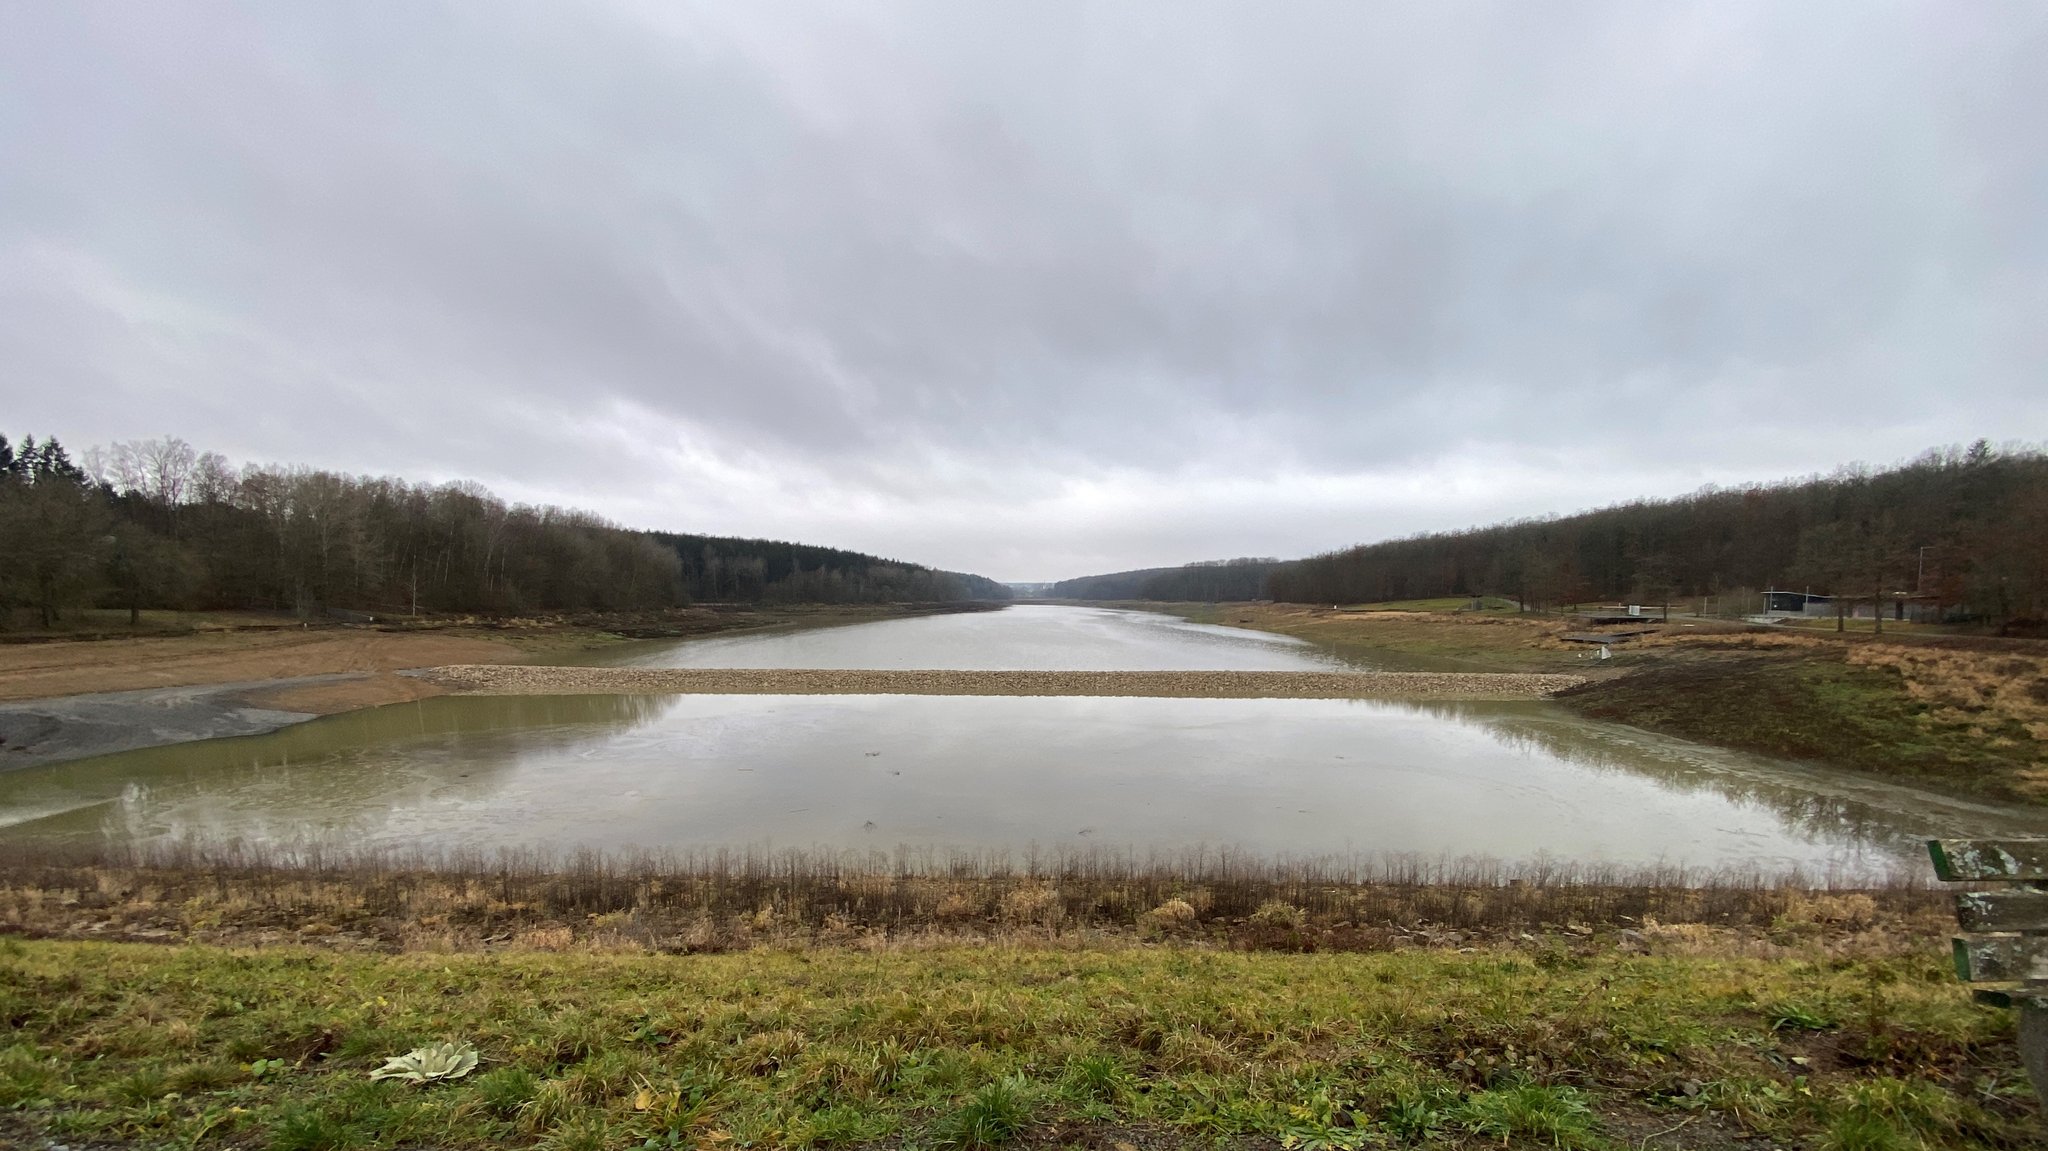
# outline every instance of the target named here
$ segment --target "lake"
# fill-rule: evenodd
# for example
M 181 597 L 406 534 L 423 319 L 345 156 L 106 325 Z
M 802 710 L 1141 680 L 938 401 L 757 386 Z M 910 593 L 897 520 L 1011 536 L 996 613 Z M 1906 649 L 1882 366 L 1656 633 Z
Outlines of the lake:
M 1304 640 L 1245 629 L 1196 624 L 1162 613 L 1046 605 L 1015 605 L 999 611 L 966 612 L 870 622 L 830 628 L 627 645 L 592 655 L 590 662 L 633 667 L 1011 670 L 1135 671 L 1152 670 L 1328 671 L 1333 670 L 1395 670 L 1394 664 L 1341 656 Z
M 1874 873 L 1923 860 L 1917 840 L 1928 834 L 2038 834 L 2047 829 L 2037 812 L 1982 805 L 1582 720 L 1553 704 L 1051 697 L 689 695 L 434 699 L 322 719 L 263 736 L 180 745 L 0 775 L 0 840 L 44 845 L 198 840 L 419 847 L 934 849 L 1174 852 L 1198 846 L 1277 856 L 1408 854 Z M 1020 606 L 1008 610 L 615 649 L 607 658 L 640 666 L 1323 670 L 1358 664 L 1302 641 L 1135 612 Z

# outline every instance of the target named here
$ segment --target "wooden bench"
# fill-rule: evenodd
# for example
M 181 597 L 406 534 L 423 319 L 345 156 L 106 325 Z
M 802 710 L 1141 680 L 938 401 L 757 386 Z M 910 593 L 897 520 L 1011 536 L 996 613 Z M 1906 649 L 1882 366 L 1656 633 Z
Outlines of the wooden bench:
M 1965 933 L 1954 938 L 1954 959 L 1959 978 L 1972 985 L 1977 1001 L 2018 1009 L 2018 1042 L 2023 1064 L 2043 1105 L 2048 1110 L 2048 839 L 1986 841 L 1930 840 L 1927 845 L 1938 877 L 1943 881 L 2010 884 L 1999 890 L 1959 892 L 1956 897 L 1958 923 Z

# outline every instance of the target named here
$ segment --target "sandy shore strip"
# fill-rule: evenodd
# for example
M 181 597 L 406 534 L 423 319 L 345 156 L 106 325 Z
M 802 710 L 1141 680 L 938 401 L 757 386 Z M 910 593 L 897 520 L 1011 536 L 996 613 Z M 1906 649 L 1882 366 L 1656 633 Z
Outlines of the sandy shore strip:
M 1537 700 L 1585 681 L 1579 676 L 1555 674 L 1501 673 L 1235 671 L 1122 671 L 613 668 L 481 665 L 455 665 L 409 673 L 456 693 L 486 695 L 599 694 L 867 694 L 1244 698 Z

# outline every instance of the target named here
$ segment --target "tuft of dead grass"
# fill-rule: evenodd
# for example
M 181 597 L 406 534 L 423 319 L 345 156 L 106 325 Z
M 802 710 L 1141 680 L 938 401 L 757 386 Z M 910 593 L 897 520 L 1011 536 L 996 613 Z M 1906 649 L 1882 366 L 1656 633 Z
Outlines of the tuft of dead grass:
M 1851 646 L 1846 657 L 1851 666 L 1888 669 L 1899 674 L 1909 695 L 1931 706 L 1940 721 L 1972 725 L 1980 735 L 1999 721 L 2024 727 L 2035 740 L 2048 741 L 2048 660 L 2004 652 L 1975 651 L 1870 643 Z M 1987 725 L 1978 716 L 1995 721 Z

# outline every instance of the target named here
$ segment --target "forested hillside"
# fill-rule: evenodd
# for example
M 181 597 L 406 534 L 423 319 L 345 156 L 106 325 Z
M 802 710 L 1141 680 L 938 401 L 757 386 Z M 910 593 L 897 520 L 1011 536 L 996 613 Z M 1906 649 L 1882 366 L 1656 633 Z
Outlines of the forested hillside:
M 996 581 L 977 575 L 943 571 L 834 548 L 759 539 L 652 533 L 681 558 L 683 587 L 690 596 L 703 600 L 760 600 L 794 602 L 928 602 L 974 599 L 1009 599 L 1011 592 Z
M 30 608 L 46 627 L 75 607 L 325 610 L 503 613 L 663 608 L 698 599 L 863 602 L 1005 597 L 1006 591 L 989 581 L 832 549 L 626 530 L 586 512 L 508 504 L 473 483 L 430 485 L 295 467 L 230 465 L 224 457 L 169 439 L 118 444 L 75 460 L 59 442 L 25 437 L 17 447 L 0 436 L 0 622 L 11 609 Z
M 2048 606 L 2048 457 L 2033 449 L 1994 450 L 1981 441 L 1968 449 L 1936 450 L 1891 470 L 1845 468 L 1832 475 L 1731 489 L 1710 488 L 1679 499 L 1635 502 L 1580 514 L 1371 544 L 1300 561 L 1273 572 L 1266 590 L 1275 599 L 1310 602 L 1362 602 L 1483 593 L 1506 594 L 1536 607 L 1606 598 L 1659 599 L 1774 586 L 1842 596 L 1918 594 L 1987 618 L 2039 617 Z
M 2048 456 L 2034 448 L 1994 449 L 1982 441 L 1967 449 L 1937 450 L 1890 469 L 1844 468 L 1832 475 L 1731 488 L 1709 488 L 1674 500 L 1643 500 L 1587 512 L 1368 544 L 1262 569 L 1262 586 L 1250 590 L 1251 563 L 1195 565 L 1065 581 L 1057 594 L 1076 598 L 1251 599 L 1331 603 L 1381 602 L 1476 594 L 1509 596 L 1537 608 L 1601 600 L 1718 596 L 1754 605 L 1753 593 L 1769 586 L 1851 597 L 1916 595 L 1957 614 L 1997 620 L 2048 615 Z
M 1271 559 L 1244 558 L 1191 564 L 1179 567 L 1144 569 L 1060 581 L 1050 592 L 1054 597 L 1086 600 L 1231 601 L 1264 598 L 1266 578 L 1282 561 Z

